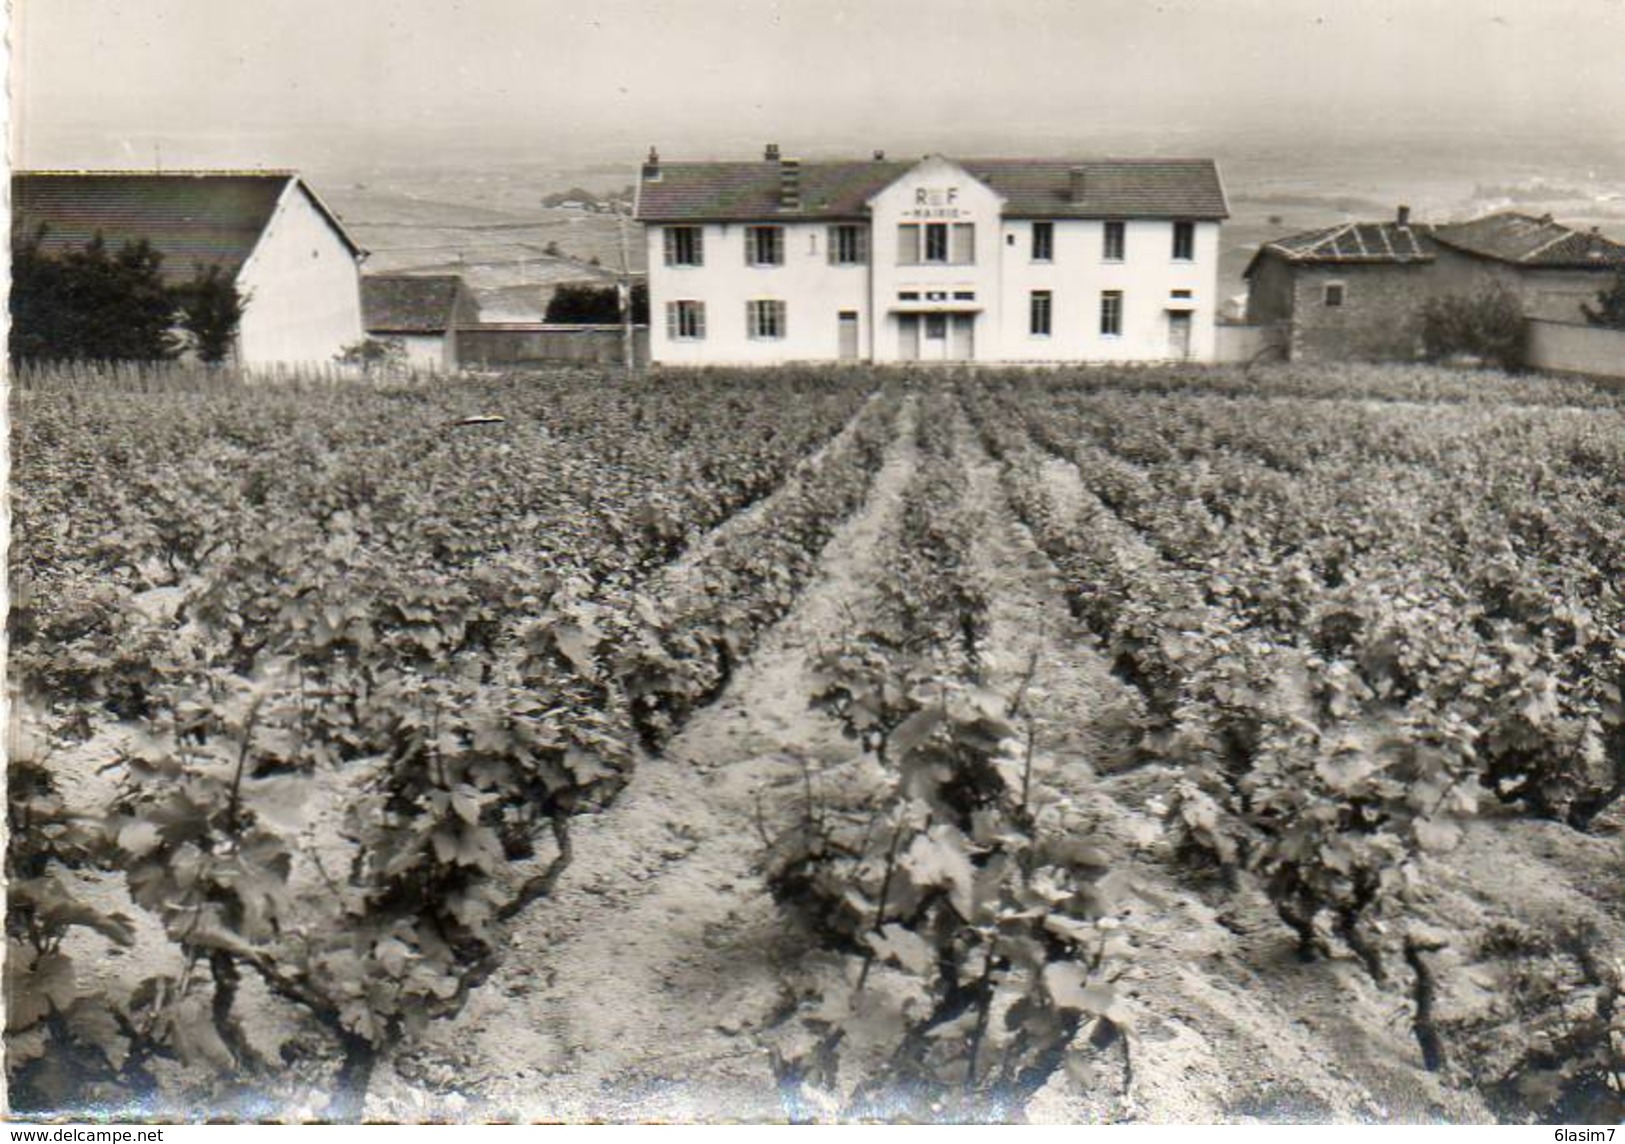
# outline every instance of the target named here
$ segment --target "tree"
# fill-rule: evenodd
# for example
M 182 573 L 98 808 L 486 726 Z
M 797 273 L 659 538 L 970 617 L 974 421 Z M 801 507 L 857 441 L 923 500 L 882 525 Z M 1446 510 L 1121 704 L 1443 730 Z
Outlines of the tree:
M 43 227 L 16 247 L 11 298 L 12 330 L 10 353 L 14 362 L 87 361 L 160 361 L 174 357 L 181 346 L 174 333 L 177 310 L 176 298 L 161 276 L 162 255 L 145 240 L 126 244 L 112 254 L 99 232 L 82 250 L 70 250 L 56 257 L 42 249 L 48 232 Z
M 1431 298 L 1423 308 L 1421 330 L 1425 356 L 1432 361 L 1467 355 L 1511 372 L 1521 369 L 1525 359 L 1526 327 L 1519 296 L 1504 285 L 1497 284 L 1472 295 L 1456 294 Z
M 544 318 L 545 322 L 563 324 L 616 324 L 622 321 L 618 288 L 613 285 L 598 285 L 582 283 L 565 283 L 557 287 L 548 305 Z M 646 283 L 639 282 L 632 286 L 632 320 L 637 323 L 648 323 L 648 300 Z
M 1625 267 L 1616 272 L 1612 284 L 1600 290 L 1597 295 L 1597 309 L 1582 303 L 1581 310 L 1588 323 L 1593 325 L 1625 330 Z
M 192 282 L 176 288 L 181 326 L 190 337 L 192 345 L 200 360 L 209 365 L 217 365 L 225 361 L 233 350 L 246 299 L 234 280 L 223 273 L 219 265 L 197 268 Z

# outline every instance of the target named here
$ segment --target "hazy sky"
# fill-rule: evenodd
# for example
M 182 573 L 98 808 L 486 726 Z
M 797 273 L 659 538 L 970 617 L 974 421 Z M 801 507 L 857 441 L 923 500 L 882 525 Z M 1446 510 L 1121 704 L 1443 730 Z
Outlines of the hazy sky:
M 20 166 L 148 163 L 156 142 L 171 163 L 299 162 L 314 148 L 351 146 L 410 158 L 413 140 L 455 139 L 597 149 L 614 155 L 657 141 L 669 155 L 690 154 L 740 139 L 778 139 L 793 153 L 885 144 L 888 138 L 953 133 L 1013 140 L 1121 128 L 1150 131 L 1245 126 L 1340 132 L 1389 125 L 1527 129 L 1536 123 L 1625 141 L 1625 0 L 716 0 L 13 0 L 13 162 Z

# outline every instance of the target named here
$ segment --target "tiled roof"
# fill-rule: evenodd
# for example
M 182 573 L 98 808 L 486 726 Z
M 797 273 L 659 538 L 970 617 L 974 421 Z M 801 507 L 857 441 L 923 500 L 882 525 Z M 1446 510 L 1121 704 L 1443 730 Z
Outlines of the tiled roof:
M 1436 256 L 1430 244 L 1431 227 L 1424 224 L 1400 225 L 1396 222 L 1370 223 L 1351 222 L 1274 240 L 1264 245 L 1259 253 L 1274 253 L 1294 263 L 1407 263 L 1432 261 Z
M 12 175 L 12 242 L 46 229 L 43 250 L 51 255 L 82 247 L 99 233 L 112 248 L 145 238 L 163 257 L 162 274 L 170 282 L 191 280 L 195 267 L 217 264 L 234 277 L 252 253 L 290 182 L 299 178 L 286 170 L 255 172 L 25 172 Z M 328 209 L 306 188 L 312 202 L 352 251 L 360 251 Z
M 1434 233 L 1438 241 L 1452 248 L 1491 259 L 1527 266 L 1572 268 L 1625 267 L 1625 246 L 1593 232 L 1580 232 L 1553 221 L 1550 216 L 1538 218 L 1515 212 L 1504 212 L 1463 223 L 1440 226 Z
M 1108 160 L 967 160 L 963 166 L 1006 198 L 1006 217 L 1074 217 L 1218 219 L 1228 217 L 1228 208 L 1216 164 L 1212 160 L 1116 159 Z M 1083 170 L 1083 195 L 1076 202 L 1071 197 L 1071 172 L 1078 167 Z
M 1096 160 L 968 159 L 952 160 L 1006 198 L 1006 217 L 1077 218 L 1165 218 L 1220 219 L 1229 215 L 1216 165 L 1210 160 Z M 749 162 L 661 162 L 658 178 L 643 177 L 639 190 L 638 217 L 646 221 L 693 221 L 779 218 L 864 218 L 868 200 L 917 164 L 910 162 L 882 161 L 806 162 L 799 163 L 800 210 L 780 209 L 781 163 L 774 161 Z M 1074 202 L 1070 194 L 1072 170 L 1082 168 L 1084 195 Z
M 453 275 L 416 276 L 402 275 L 369 275 L 362 278 L 363 325 L 368 331 L 386 333 L 442 333 L 456 323 L 456 306 L 462 283 L 460 277 Z

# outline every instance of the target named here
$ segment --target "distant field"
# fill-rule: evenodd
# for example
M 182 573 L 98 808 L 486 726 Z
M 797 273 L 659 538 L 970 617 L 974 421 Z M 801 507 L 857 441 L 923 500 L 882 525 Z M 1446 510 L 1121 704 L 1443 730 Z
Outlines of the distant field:
M 619 267 L 619 239 L 613 217 L 541 207 L 545 195 L 577 184 L 595 191 L 615 191 L 634 178 L 634 168 L 566 169 L 523 165 L 469 169 L 387 171 L 322 190 L 371 254 L 369 270 L 463 272 L 483 304 L 511 320 L 537 316 L 553 284 L 591 273 L 569 262 L 555 262 L 540 253 L 551 241 L 579 264 L 595 258 L 609 271 Z M 1373 158 L 1364 167 L 1347 158 L 1310 163 L 1286 153 L 1254 156 L 1225 165 L 1232 215 L 1224 227 L 1218 286 L 1221 301 L 1245 293 L 1244 270 L 1259 245 L 1274 238 L 1355 219 L 1373 221 L 1389 218 L 1403 201 L 1418 221 L 1438 222 L 1470 218 L 1501 208 L 1551 214 L 1580 230 L 1596 225 L 1612 237 L 1625 241 L 1625 188 L 1582 166 L 1571 169 L 1512 168 L 1489 179 L 1479 167 L 1461 163 L 1419 168 L 1412 155 Z M 632 269 L 642 270 L 641 242 L 631 242 Z
M 542 208 L 538 191 L 535 206 L 522 213 L 366 185 L 326 192 L 324 196 L 368 253 L 368 272 L 458 273 L 464 277 L 488 319 L 513 321 L 540 320 L 552 288 L 559 282 L 612 276 L 620 267 L 621 250 L 618 223 L 612 215 Z M 628 224 L 628 252 L 631 269 L 642 270 L 641 243 L 635 240 L 636 227 Z M 544 252 L 553 243 L 565 257 L 554 257 Z M 440 193 L 457 194 L 455 189 L 440 188 Z M 595 257 L 602 269 L 590 266 Z

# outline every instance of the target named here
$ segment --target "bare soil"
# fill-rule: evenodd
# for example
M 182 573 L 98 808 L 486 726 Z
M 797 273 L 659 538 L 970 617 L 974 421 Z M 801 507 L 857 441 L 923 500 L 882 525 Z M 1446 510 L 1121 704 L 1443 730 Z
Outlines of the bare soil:
M 803 758 L 835 762 L 853 754 L 831 720 L 807 709 L 809 656 L 861 613 L 886 529 L 916 463 L 908 411 L 864 509 L 841 528 L 824 552 L 821 573 L 788 618 L 771 633 L 719 702 L 699 714 L 663 756 L 646 760 L 618 803 L 578 829 L 577 858 L 554 895 L 513 926 L 514 955 L 454 1022 L 375 1084 L 367 1113 L 383 1119 L 783 1121 L 763 1034 L 787 1007 L 786 975 L 801 951 L 759 878 L 763 821 L 781 821 L 802 796 Z M 1000 489 L 996 466 L 962 423 L 968 499 L 984 523 L 976 558 L 992 598 L 991 630 L 984 661 L 988 685 L 1012 695 L 1030 677 L 1024 707 L 1035 726 L 1038 796 L 1070 804 L 1079 827 L 1116 852 L 1133 888 L 1123 912 L 1137 951 L 1123 983 L 1133 1021 L 1125 1043 L 1055 1075 L 1026 1111 L 1032 1122 L 1494 1122 L 1495 1116 L 1457 1063 L 1429 1073 L 1413 1032 L 1408 981 L 1378 989 L 1354 960 L 1299 962 L 1293 937 L 1256 888 L 1233 892 L 1177 866 L 1162 835 L 1161 800 L 1176 776 L 1168 766 L 1127 766 L 1136 700 L 1110 673 L 1092 638 L 1069 614 L 1055 571 L 1014 516 Z M 1440 939 L 1441 1021 L 1495 1032 L 1497 978 L 1478 951 L 1491 926 L 1509 921 L 1540 934 L 1587 922 L 1605 949 L 1625 950 L 1625 845 L 1615 821 L 1591 836 L 1493 811 L 1469 827 L 1461 847 L 1431 867 L 1416 921 Z M 1046 473 L 1062 505 L 1084 503 L 1074 470 Z
M 1625 841 L 1618 812 L 1591 835 L 1494 811 L 1471 824 L 1457 850 L 1432 863 L 1416 916 L 1445 946 L 1435 954 L 1450 1058 L 1443 1072 L 1426 1071 L 1412 1027 L 1407 980 L 1379 990 L 1353 960 L 1299 962 L 1293 937 L 1257 890 L 1230 891 L 1177 866 L 1161 829 L 1162 801 L 1176 776 L 1172 767 L 1130 765 L 1135 698 L 1112 676 L 1091 638 L 1071 616 L 1055 572 L 1002 496 L 996 467 L 963 422 L 958 429 L 969 500 L 984 524 L 975 556 L 993 603 L 985 666 L 988 685 L 1011 695 L 1030 678 L 1023 705 L 1035 728 L 1037 796 L 1070 806 L 1076 826 L 1116 853 L 1132 887 L 1122 914 L 1137 951 L 1122 983 L 1132 1021 L 1126 1040 L 1057 1074 L 1026 1110 L 1029 1120 L 1049 1122 L 1424 1121 L 1493 1122 L 1496 1114 L 1469 1084 L 1476 1042 L 1450 1044 L 1450 1029 L 1495 1030 L 1507 967 L 1485 950 L 1484 936 L 1499 924 L 1545 934 L 1588 924 L 1603 955 L 1625 951 Z M 782 821 L 802 800 L 807 760 L 836 762 L 854 754 L 833 721 L 809 708 L 811 658 L 861 614 L 916 459 L 910 401 L 865 506 L 839 529 L 822 554 L 821 570 L 790 614 L 766 636 L 719 701 L 699 713 L 661 755 L 645 758 L 613 807 L 574 823 L 574 858 L 553 892 L 509 925 L 509 955 L 455 1021 L 434 1024 L 423 1041 L 379 1067 L 365 1108 L 369 1120 L 784 1121 L 764 1035 L 787 1009 L 787 974 L 804 952 L 762 883 L 763 824 Z M 1056 463 L 1046 474 L 1062 506 L 1086 503 L 1075 473 Z M 103 794 L 106 780 L 79 776 Z M 751 512 L 772 513 L 772 497 Z

